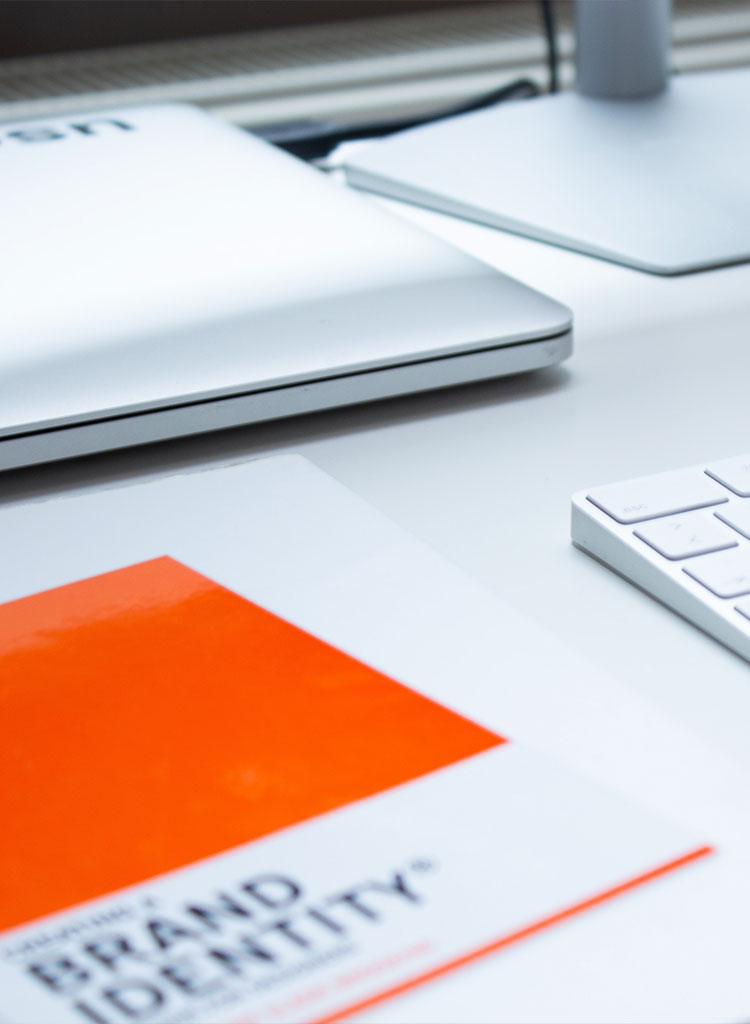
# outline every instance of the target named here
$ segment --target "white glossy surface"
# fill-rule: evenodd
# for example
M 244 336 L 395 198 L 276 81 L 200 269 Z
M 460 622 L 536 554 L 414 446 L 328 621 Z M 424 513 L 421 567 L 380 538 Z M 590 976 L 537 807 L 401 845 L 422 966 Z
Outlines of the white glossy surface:
M 569 512 L 571 493 L 595 484 L 724 459 L 747 449 L 750 420 L 747 385 L 750 362 L 750 266 L 740 266 L 678 278 L 659 278 L 426 211 L 404 208 L 401 213 L 573 307 L 576 320 L 576 351 L 565 367 L 528 376 L 249 428 L 3 476 L 5 500 L 160 474 L 182 465 L 222 462 L 271 451 L 299 451 L 420 538 L 425 539 L 504 599 L 593 660 L 614 678 L 644 695 L 749 767 L 750 669 L 741 659 L 570 544 Z

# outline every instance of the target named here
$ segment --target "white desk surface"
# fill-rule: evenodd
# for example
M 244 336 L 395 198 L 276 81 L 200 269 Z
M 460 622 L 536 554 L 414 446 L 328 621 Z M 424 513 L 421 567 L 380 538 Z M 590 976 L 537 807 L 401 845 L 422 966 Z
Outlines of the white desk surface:
M 483 259 L 570 305 L 575 314 L 574 356 L 560 369 L 346 409 L 3 475 L 0 501 L 16 500 L 145 478 L 189 465 L 205 465 L 284 451 L 298 451 L 483 582 L 500 597 L 585 654 L 617 680 L 636 689 L 750 767 L 750 666 L 652 599 L 572 547 L 569 538 L 569 495 L 581 488 L 750 451 L 750 264 L 672 279 L 659 278 L 429 212 L 383 202 Z

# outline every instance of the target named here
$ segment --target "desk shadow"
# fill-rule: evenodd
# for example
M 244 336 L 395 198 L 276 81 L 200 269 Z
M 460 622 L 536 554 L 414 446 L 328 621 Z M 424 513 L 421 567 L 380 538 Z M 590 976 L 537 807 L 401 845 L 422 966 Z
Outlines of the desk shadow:
M 386 426 L 394 426 L 511 402 L 536 400 L 567 386 L 573 376 L 566 367 L 557 366 L 521 374 L 374 401 L 169 440 L 0 473 L 0 505 L 25 500 L 38 500 L 87 489 L 114 486 L 193 468 L 203 468 L 276 453 L 294 451 L 297 446 L 369 431 Z

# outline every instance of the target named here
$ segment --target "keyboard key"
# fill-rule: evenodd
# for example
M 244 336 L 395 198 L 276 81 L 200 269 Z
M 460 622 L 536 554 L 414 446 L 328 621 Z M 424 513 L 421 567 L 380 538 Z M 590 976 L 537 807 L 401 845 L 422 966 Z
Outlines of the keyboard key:
M 709 465 L 706 469 L 706 473 L 741 497 L 750 497 L 750 455 L 744 455 L 720 461 Z
M 750 594 L 750 547 L 742 547 L 703 556 L 686 566 L 683 571 L 703 585 L 718 597 L 729 598 Z
M 668 559 L 674 560 L 691 557 L 737 546 L 738 542 L 736 537 L 729 528 L 719 523 L 715 517 L 708 512 L 699 511 L 685 513 L 658 519 L 648 522 L 634 531 L 635 535 Z
M 731 503 L 726 507 L 714 513 L 714 516 L 734 529 L 748 539 L 750 539 L 750 502 L 744 503 L 736 502 L 738 503 Z
M 743 477 L 750 469 L 750 455 L 697 466 L 579 492 L 572 497 L 571 535 L 577 546 L 637 585 L 723 643 L 750 663 L 750 501 L 736 492 L 750 490 L 750 484 Z M 628 622 L 623 625 L 623 640 L 631 638 Z
M 595 488 L 587 494 L 588 500 L 621 524 L 632 524 L 659 517 L 711 506 L 728 501 L 727 493 L 722 487 L 700 470 L 688 469 L 675 471 L 654 476 L 638 478 L 621 483 Z

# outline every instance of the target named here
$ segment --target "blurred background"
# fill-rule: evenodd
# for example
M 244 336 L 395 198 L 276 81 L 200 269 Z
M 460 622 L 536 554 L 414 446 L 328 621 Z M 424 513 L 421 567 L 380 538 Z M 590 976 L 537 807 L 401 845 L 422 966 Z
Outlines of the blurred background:
M 137 0 L 5 0 L 0 3 L 0 118 L 5 121 L 131 103 L 182 100 L 197 103 L 233 122 L 269 134 L 304 134 L 307 126 L 331 123 L 338 128 L 394 124 L 418 120 L 472 103 L 520 81 L 529 81 L 540 91 L 573 84 L 572 2 L 539 3 L 534 0 Z M 677 71 L 740 66 L 750 64 L 750 3 L 746 0 L 674 0 L 672 63 Z

